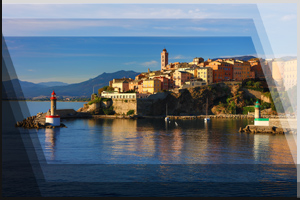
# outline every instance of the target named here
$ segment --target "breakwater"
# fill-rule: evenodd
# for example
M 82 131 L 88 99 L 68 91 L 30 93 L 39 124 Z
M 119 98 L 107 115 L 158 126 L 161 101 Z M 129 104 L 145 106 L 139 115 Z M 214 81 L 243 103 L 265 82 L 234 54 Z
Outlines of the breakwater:
M 197 119 L 212 118 L 210 119 L 219 118 L 225 118 L 242 119 L 254 119 L 254 116 L 252 115 L 234 115 L 226 114 L 222 115 L 222 114 L 220 115 L 203 115 L 187 116 L 166 116 L 170 119 Z
M 40 120 L 42 113 L 39 113 L 35 116 L 28 117 L 22 121 L 17 122 L 15 125 L 17 127 L 21 127 L 29 129 L 34 129 L 51 128 L 55 128 L 55 126 L 53 126 L 47 123 L 46 124 L 44 119 L 44 121 L 40 121 Z M 62 127 L 66 128 L 66 127 L 62 122 L 59 127 Z
M 51 128 L 55 128 L 55 127 L 45 122 L 46 120 L 46 113 L 41 112 L 37 114 L 38 115 L 28 117 L 23 120 L 16 123 L 15 126 L 16 127 L 21 127 L 31 129 Z M 73 109 L 59 109 L 58 108 L 57 113 L 61 118 L 61 119 L 74 118 L 89 118 L 92 116 L 88 113 L 85 113 L 77 112 Z M 59 127 L 66 127 L 62 122 Z
M 272 126 L 262 126 L 248 125 L 244 128 L 240 127 L 239 132 L 254 133 L 252 134 L 261 133 L 278 134 L 296 134 L 296 130 L 285 128 L 278 127 Z

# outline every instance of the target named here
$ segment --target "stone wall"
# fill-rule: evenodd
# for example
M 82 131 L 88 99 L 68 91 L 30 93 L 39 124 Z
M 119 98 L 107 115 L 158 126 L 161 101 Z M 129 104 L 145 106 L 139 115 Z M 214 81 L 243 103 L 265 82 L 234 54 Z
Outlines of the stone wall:
M 263 95 L 262 94 L 260 99 L 265 102 L 270 103 L 271 103 L 271 99 L 270 98 Z
M 61 118 L 65 118 L 64 117 L 76 115 L 76 111 L 73 109 L 57 109 L 56 112 Z
M 271 103 L 271 102 L 270 98 L 266 97 L 267 96 L 262 95 L 262 92 L 254 90 L 243 88 L 241 89 L 245 92 L 245 96 L 247 96 L 251 98 L 254 98 L 259 99 L 265 102 L 270 103 Z
M 137 100 L 135 99 L 113 99 L 112 105 L 114 108 L 115 113 L 118 114 L 124 114 L 126 115 L 129 110 L 134 110 L 134 114 L 137 114 Z
M 138 99 L 137 102 L 137 114 L 142 115 L 153 115 L 153 106 L 156 101 L 157 100 L 151 99 Z

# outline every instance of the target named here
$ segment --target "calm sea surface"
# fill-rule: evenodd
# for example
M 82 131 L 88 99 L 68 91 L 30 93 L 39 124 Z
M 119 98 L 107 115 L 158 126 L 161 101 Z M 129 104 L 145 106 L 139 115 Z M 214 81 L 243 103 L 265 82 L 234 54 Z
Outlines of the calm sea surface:
M 43 113 L 47 112 L 50 108 L 50 101 L 40 101 L 42 102 L 34 101 L 26 101 L 26 103 L 27 105 L 31 116 L 35 115 L 40 112 L 44 112 Z M 82 105 L 86 103 L 87 102 L 57 102 L 57 109 L 73 109 L 76 111 L 80 108 L 84 106 Z
M 30 136 L 37 150 L 39 149 L 48 167 L 43 170 L 45 178 L 51 182 L 112 182 L 135 183 L 140 182 L 147 183 L 152 182 L 207 183 L 245 183 L 262 182 L 271 183 L 293 183 L 292 186 L 270 185 L 259 193 L 252 193 L 246 188 L 233 191 L 227 190 L 214 196 L 242 196 L 246 194 L 250 196 L 296 196 L 296 170 L 291 152 L 297 149 L 290 149 L 286 136 L 282 135 L 238 133 L 239 128 L 252 123 L 254 120 L 226 119 L 213 119 L 206 124 L 202 119 L 194 120 L 176 120 L 178 127 L 173 119 L 169 124 L 162 119 L 141 119 L 137 120 L 125 119 L 63 119 L 62 121 L 68 128 L 30 130 Z M 50 106 L 50 102 L 28 102 L 28 107 L 31 114 L 47 111 Z M 72 108 L 77 109 L 85 103 L 69 103 L 58 102 L 58 109 L 65 108 Z M 210 190 L 205 196 L 213 196 L 214 190 Z M 192 196 L 199 193 L 191 191 L 185 194 Z M 205 190 L 205 184 L 198 187 Z M 100 194 L 89 194 L 94 197 Z

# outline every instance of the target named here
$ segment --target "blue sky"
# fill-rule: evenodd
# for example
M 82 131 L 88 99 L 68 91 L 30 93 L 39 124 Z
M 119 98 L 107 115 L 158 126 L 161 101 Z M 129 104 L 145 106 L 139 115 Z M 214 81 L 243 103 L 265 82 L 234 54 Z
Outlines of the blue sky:
M 251 37 L 7 37 L 6 41 L 19 79 L 33 82 L 52 81 L 61 81 L 69 83 L 81 82 L 94 77 L 104 72 L 114 72 L 120 70 L 133 70 L 139 72 L 145 72 L 149 68 L 152 70 L 160 70 L 160 54 L 163 48 L 166 48 L 169 53 L 169 62 L 191 62 L 194 57 L 203 57 L 205 60 L 209 58 L 223 57 L 243 55 L 255 55 L 256 53 Z
M 61 81 L 69 83 L 81 82 L 105 72 L 111 72 L 123 69 L 139 71 L 146 71 L 149 66 L 151 70 L 159 70 L 160 51 L 165 47 L 170 53 L 171 62 L 191 61 L 193 57 L 200 56 L 206 59 L 225 56 L 250 55 L 256 54 L 260 57 L 277 57 L 289 55 L 295 56 L 297 52 L 296 37 L 296 7 L 291 4 L 218 4 L 178 5 L 167 4 L 157 5 L 129 4 L 125 5 L 119 4 L 82 4 L 78 5 L 62 4 L 41 4 L 35 5 L 27 4 L 3 4 L 2 25 L 2 30 L 18 76 L 22 80 L 34 82 L 51 81 Z M 60 73 L 53 72 L 54 69 Z M 108 39 L 107 36 L 114 36 Z M 213 41 L 210 37 L 215 37 Z

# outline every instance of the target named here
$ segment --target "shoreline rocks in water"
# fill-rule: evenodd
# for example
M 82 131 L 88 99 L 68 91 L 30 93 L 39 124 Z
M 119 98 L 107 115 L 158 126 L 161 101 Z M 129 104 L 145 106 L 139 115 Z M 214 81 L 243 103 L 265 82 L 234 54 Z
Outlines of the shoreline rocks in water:
M 287 133 L 295 134 L 295 132 L 291 130 L 289 130 L 285 128 L 281 128 L 273 126 L 262 126 L 248 125 L 244 128 L 240 127 L 239 132 L 254 133 L 254 134 L 258 133 L 262 133 L 279 134 L 289 134 Z
M 41 121 L 41 118 L 43 118 L 43 113 L 39 113 L 35 116 L 28 117 L 22 121 L 17 122 L 15 125 L 15 127 L 21 127 L 29 129 L 34 129 L 51 128 L 61 127 L 68 128 L 62 123 L 59 125 L 61 126 L 52 126 L 51 124 L 47 123 L 45 123 L 45 118 L 44 121 Z

